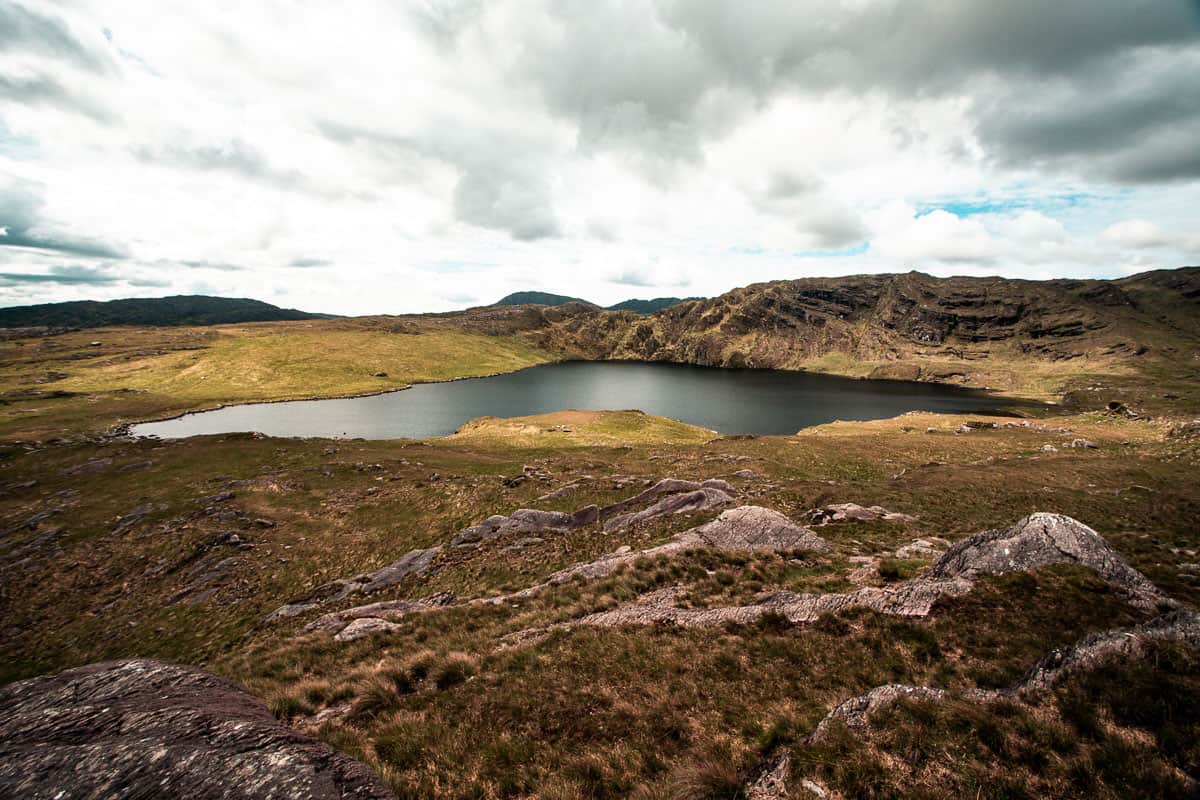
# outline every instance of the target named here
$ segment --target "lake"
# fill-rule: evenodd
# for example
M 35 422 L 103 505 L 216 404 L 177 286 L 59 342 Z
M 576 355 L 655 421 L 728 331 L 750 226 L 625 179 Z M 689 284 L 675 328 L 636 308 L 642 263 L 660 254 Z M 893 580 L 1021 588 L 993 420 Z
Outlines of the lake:
M 802 428 L 838 420 L 866 420 L 888 418 L 913 410 L 950 413 L 997 414 L 1017 403 L 979 391 L 929 383 L 865 380 L 794 371 L 708 368 L 670 363 L 611 362 L 569 362 L 539 366 L 498 376 L 416 385 L 406 390 L 365 397 L 241 405 L 133 426 L 133 434 L 166 438 L 249 431 L 288 437 L 360 437 L 368 439 L 419 438 L 449 435 L 471 419 L 483 416 L 514 417 L 571 409 L 590 410 L 637 409 L 725 433 L 792 434 Z

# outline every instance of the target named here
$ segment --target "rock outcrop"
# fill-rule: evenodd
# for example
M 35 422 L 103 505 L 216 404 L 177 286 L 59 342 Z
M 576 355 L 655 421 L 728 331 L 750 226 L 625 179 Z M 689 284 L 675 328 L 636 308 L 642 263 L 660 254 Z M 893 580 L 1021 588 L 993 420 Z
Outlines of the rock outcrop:
M 593 505 L 581 509 L 571 514 L 561 512 L 530 509 L 519 509 L 508 515 L 495 515 L 478 524 L 463 529 L 450 540 L 450 547 L 473 547 L 506 534 L 527 534 L 557 531 L 561 532 L 579 528 L 591 524 L 599 519 L 600 509 Z
M 187 798 L 193 800 L 256 800 L 263 798 L 310 800 L 394 800 L 394 795 L 363 765 L 279 723 L 261 703 L 232 683 L 192 668 L 150 660 L 127 660 L 93 665 L 7 685 L 0 690 L 0 796 L 36 800 L 99 800 L 103 798 Z
M 410 551 L 396 561 L 376 571 L 347 579 L 339 579 L 316 587 L 304 595 L 275 610 L 266 618 L 267 622 L 294 617 L 312 610 L 335 603 L 355 594 L 371 593 L 398 583 L 410 576 L 423 574 L 429 570 L 435 557 L 441 548 L 433 547 Z
M 621 501 L 606 506 L 600 510 L 600 517 L 606 519 L 626 512 L 630 509 L 642 504 L 652 502 L 668 495 L 692 492 L 706 488 L 719 490 L 731 494 L 735 491 L 725 480 L 711 479 L 701 482 L 671 478 L 664 478 L 640 493 Z
M 1136 658 L 1142 656 L 1148 643 L 1156 641 L 1177 641 L 1200 648 L 1200 614 L 1190 611 L 1174 610 L 1141 625 L 1115 629 L 1086 637 L 1070 647 L 1054 651 L 1042 659 L 1015 685 L 1005 689 L 983 690 L 969 690 L 962 696 L 981 703 L 1004 699 L 1025 699 L 1048 690 L 1068 676 L 1094 668 L 1114 657 Z M 809 738 L 809 742 L 819 742 L 828 736 L 832 727 L 840 723 L 852 729 L 866 728 L 874 712 L 901 699 L 942 700 L 948 695 L 942 688 L 890 684 L 877 687 L 840 703 L 823 718 Z
M 809 523 L 815 525 L 819 525 L 855 521 L 868 521 L 881 520 L 896 522 L 916 522 L 916 517 L 902 513 L 890 511 L 880 506 L 865 507 L 854 503 L 846 503 L 829 505 L 809 512 Z
M 750 552 L 808 550 L 827 553 L 830 545 L 809 529 L 797 525 L 779 512 L 756 506 L 743 506 L 728 510 L 708 523 L 679 533 L 667 543 L 643 550 L 610 553 L 594 561 L 571 566 L 552 574 L 543 582 L 516 593 L 488 601 L 497 603 L 530 596 L 549 586 L 561 584 L 577 577 L 592 579 L 610 575 L 618 569 L 639 559 L 695 549 L 715 549 L 733 552 Z
M 950 548 L 924 575 L 893 587 L 865 587 L 849 593 L 813 594 L 778 592 L 763 596 L 751 605 L 701 609 L 679 608 L 674 605 L 672 592 L 651 594 L 629 605 L 581 618 L 576 624 L 611 626 L 631 624 L 673 624 L 689 627 L 707 627 L 728 624 L 749 624 L 769 613 L 778 613 L 794 623 L 810 623 L 825 614 L 861 606 L 884 614 L 907 617 L 926 617 L 938 599 L 966 594 L 980 576 L 1030 570 L 1059 563 L 1073 563 L 1092 569 L 1141 609 L 1171 603 L 1146 577 L 1134 569 L 1093 530 L 1068 516 L 1037 512 L 1009 528 L 980 533 Z
M 411 614 L 452 605 L 457 597 L 451 592 L 443 592 L 415 600 L 404 599 L 380 602 L 324 614 L 303 628 L 305 633 L 323 630 L 338 630 L 353 620 L 372 619 L 392 622 Z
M 621 531 L 633 525 L 663 516 L 707 510 L 723 507 L 733 503 L 734 499 L 730 494 L 720 489 L 705 487 L 696 490 L 682 493 L 670 494 L 652 505 L 638 512 L 620 515 L 609 520 L 604 524 L 604 530 L 609 533 Z
M 1113 586 L 1127 595 L 1131 603 L 1141 608 L 1152 608 L 1166 598 L 1146 577 L 1136 570 L 1094 530 L 1068 516 L 1049 513 L 1034 513 L 1012 527 L 982 532 L 954 545 L 933 565 L 928 576 L 935 580 L 958 579 L 973 580 L 982 574 L 1003 574 L 1015 571 L 1024 571 L 1059 563 L 1075 563 L 1093 570 Z

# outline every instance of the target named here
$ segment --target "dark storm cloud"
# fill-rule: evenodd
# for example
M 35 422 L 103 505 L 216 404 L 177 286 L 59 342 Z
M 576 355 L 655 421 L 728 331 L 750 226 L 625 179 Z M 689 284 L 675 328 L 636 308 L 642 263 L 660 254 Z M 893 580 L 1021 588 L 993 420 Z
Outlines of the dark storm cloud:
M 1066 165 L 1117 181 L 1135 183 L 1200 178 L 1200 81 L 1189 71 L 1164 69 L 1144 70 L 1142 78 L 1130 77 L 1114 86 L 1101 77 L 1044 91 L 1038 96 L 1002 99 L 981 110 L 979 132 L 983 141 L 1004 160 L 1015 164 Z M 1200 71 L 1200 57 L 1193 62 Z
M 44 14 L 26 6 L 6 0 L 0 4 L 0 51 L 22 51 L 64 60 L 92 71 L 101 72 L 109 70 L 111 63 L 106 54 L 80 40 L 60 18 Z
M 48 227 L 38 220 L 43 202 L 37 188 L 27 184 L 13 183 L 7 186 L 0 186 L 0 247 L 23 248 L 86 257 L 118 259 L 126 257 L 124 250 L 112 244 L 87 237 L 69 235 Z
M 1200 4 L 1193 0 L 1017 0 L 994 4 L 972 0 L 893 0 L 800 9 L 792 0 L 760 0 L 748 5 L 715 0 L 666 0 L 646 6 L 582 1 L 556 6 L 559 25 L 524 48 L 522 71 L 539 87 L 551 111 L 576 123 L 581 148 L 634 149 L 654 159 L 698 161 L 707 143 L 724 135 L 737 121 L 780 93 L 874 92 L 898 101 L 959 95 L 973 100 L 969 112 L 990 155 L 1002 161 L 1036 161 L 1049 168 L 1079 169 L 1082 154 L 1106 158 L 1105 176 L 1118 181 L 1151 181 L 1193 176 L 1197 157 L 1179 144 L 1200 122 L 1194 99 L 1200 49 Z M 1153 88 L 1191 82 L 1182 96 Z M 1150 135 L 1144 149 L 1126 152 L 1131 141 Z
M 103 269 L 78 265 L 52 266 L 48 273 L 0 273 L 0 284 L 8 286 L 23 284 L 98 285 L 104 285 L 122 282 L 122 278 Z
M 547 172 L 545 148 L 542 143 L 489 130 L 466 130 L 461 126 L 445 125 L 436 130 L 414 135 L 401 135 L 325 121 L 315 124 L 323 135 L 340 144 L 366 146 L 377 156 L 387 158 L 402 154 L 437 160 L 458 169 L 459 175 L 451 197 L 455 219 L 469 224 L 506 233 L 521 242 L 560 236 L 560 227 L 554 208 Z

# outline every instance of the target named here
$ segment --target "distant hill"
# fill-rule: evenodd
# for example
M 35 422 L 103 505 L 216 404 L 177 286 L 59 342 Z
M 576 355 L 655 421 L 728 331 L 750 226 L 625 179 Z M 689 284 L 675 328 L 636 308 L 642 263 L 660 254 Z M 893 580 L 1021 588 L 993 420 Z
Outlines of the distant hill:
M 495 303 L 495 305 L 508 306 L 533 304 L 551 306 L 563 305 L 569 303 L 582 303 L 588 305 L 596 305 L 580 298 L 535 291 L 522 291 L 510 294 Z
M 606 307 L 610 310 L 626 310 L 644 314 L 649 314 L 692 300 L 701 300 L 705 298 L 697 297 L 680 298 L 672 297 L 664 297 L 646 300 L 632 299 Z
M 534 291 L 514 292 L 494 304 L 503 306 L 535 304 L 549 306 L 556 306 L 571 303 L 580 303 L 592 306 L 598 305 L 579 298 Z M 625 310 L 645 314 L 649 314 L 675 305 L 686 300 L 703 299 L 702 298 L 658 298 L 649 300 L 631 299 L 606 307 L 607 310 Z
M 158 326 L 211 325 L 217 324 L 326 318 L 331 315 L 312 314 L 292 309 L 286 309 L 253 299 L 194 295 L 139 299 L 122 299 L 103 302 L 93 301 L 78 301 L 0 308 L 0 328 L 41 326 L 87 328 L 119 325 Z

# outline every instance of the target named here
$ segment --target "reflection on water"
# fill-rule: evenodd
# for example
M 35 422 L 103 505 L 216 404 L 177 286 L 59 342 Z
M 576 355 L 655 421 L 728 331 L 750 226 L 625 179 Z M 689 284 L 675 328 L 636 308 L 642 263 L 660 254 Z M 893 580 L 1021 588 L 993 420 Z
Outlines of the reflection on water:
M 953 413 L 995 413 L 1014 404 L 981 392 L 927 383 L 858 380 L 803 372 L 712 368 L 637 362 L 570 362 L 532 368 L 499 376 L 416 386 L 400 392 L 357 398 L 242 405 L 134 427 L 133 433 L 167 438 L 255 430 L 275 436 L 361 437 L 371 439 L 418 438 L 447 435 L 469 420 L 481 416 L 512 417 L 570 409 L 593 410 L 638 409 L 725 433 L 790 434 L 804 427 L 839 420 L 866 420 L 892 417 L 911 410 Z

